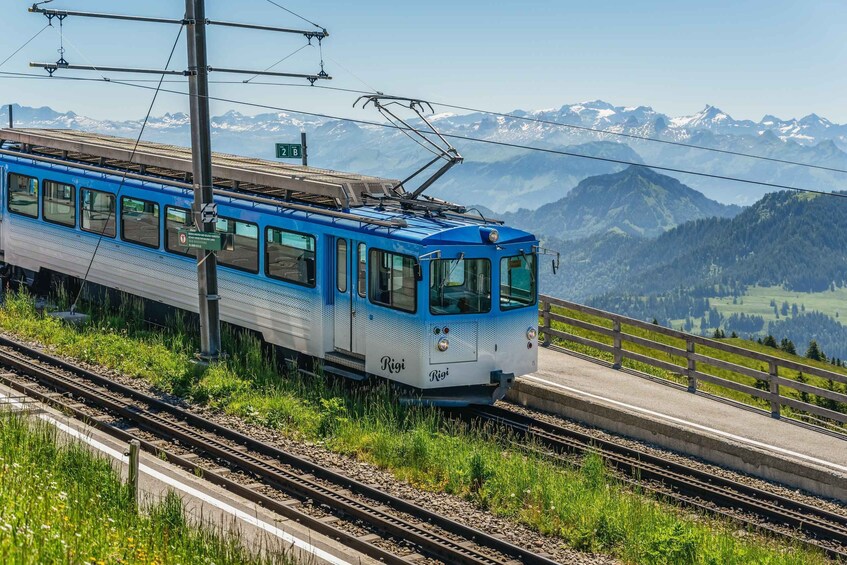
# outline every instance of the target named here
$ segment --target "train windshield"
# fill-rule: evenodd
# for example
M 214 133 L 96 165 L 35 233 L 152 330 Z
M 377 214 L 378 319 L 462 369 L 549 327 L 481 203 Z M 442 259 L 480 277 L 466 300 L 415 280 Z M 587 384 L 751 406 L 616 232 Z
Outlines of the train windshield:
M 500 301 L 501 309 L 505 310 L 527 306 L 534 305 L 536 301 L 537 290 L 536 275 L 536 255 L 521 253 L 520 255 L 502 258 L 500 265 Z
M 451 260 L 444 259 L 432 261 L 430 275 L 430 313 L 441 315 L 446 314 L 475 314 L 489 312 L 491 307 L 491 262 L 487 259 L 469 259 L 460 258 Z

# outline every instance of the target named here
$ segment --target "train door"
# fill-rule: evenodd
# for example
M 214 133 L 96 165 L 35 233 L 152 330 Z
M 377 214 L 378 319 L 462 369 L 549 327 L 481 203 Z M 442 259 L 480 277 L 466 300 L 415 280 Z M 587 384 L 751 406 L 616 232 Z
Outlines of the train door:
M 3 225 L 5 205 L 1 204 L 7 202 L 6 195 L 8 178 L 7 171 L 7 167 L 0 165 L 0 259 L 4 259 L 4 250 Z
M 360 249 L 364 250 L 364 244 L 359 244 L 354 240 L 339 237 L 335 242 L 335 302 L 334 344 L 335 349 L 360 355 L 364 355 L 364 336 L 360 326 L 361 317 L 357 311 L 362 303 L 365 286 L 358 281 L 361 275 L 360 258 Z
M 352 314 L 352 344 L 354 352 L 362 355 L 366 353 L 367 287 L 367 251 L 365 243 L 357 242 L 355 250 L 351 250 L 353 267 L 351 274 L 355 283 L 351 293 L 353 303 Z

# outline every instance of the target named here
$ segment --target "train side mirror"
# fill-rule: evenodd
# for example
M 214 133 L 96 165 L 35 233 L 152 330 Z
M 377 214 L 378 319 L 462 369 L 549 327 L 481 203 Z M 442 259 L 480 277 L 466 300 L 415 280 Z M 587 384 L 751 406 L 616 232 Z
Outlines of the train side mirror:
M 414 272 L 416 280 L 419 282 L 423 280 L 423 273 L 422 266 L 420 262 L 416 262 L 414 266 Z
M 560 253 L 559 254 L 557 251 L 556 258 L 552 260 L 552 271 L 554 275 L 556 275 L 560 266 Z

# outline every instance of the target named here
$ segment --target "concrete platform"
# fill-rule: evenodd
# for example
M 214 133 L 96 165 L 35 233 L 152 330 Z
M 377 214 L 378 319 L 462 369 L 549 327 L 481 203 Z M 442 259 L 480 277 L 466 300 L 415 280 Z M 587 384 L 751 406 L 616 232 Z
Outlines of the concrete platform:
M 748 409 L 701 394 L 691 394 L 681 387 L 668 386 L 648 377 L 640 377 L 569 353 L 563 349 L 552 347 L 539 349 L 539 371 L 519 379 L 507 396 L 507 400 L 529 407 L 563 416 L 589 425 L 653 444 L 731 469 L 847 503 L 847 439 L 783 420 L 772 419 L 768 414 Z
M 140 457 L 139 496 L 141 506 L 160 500 L 171 490 L 181 497 L 190 521 L 210 525 L 219 531 L 230 532 L 239 537 L 245 547 L 261 553 L 293 556 L 298 563 L 339 565 L 354 564 L 367 564 L 378 565 L 377 561 L 342 545 L 338 542 L 231 493 L 147 453 L 142 452 Z M 20 394 L 0 386 L 0 404 L 5 409 L 19 410 L 34 419 L 39 419 L 57 428 L 60 439 L 84 443 L 95 453 L 112 461 L 125 481 L 128 473 L 127 445 L 102 432 L 40 404 L 36 410 L 34 403 L 20 401 Z

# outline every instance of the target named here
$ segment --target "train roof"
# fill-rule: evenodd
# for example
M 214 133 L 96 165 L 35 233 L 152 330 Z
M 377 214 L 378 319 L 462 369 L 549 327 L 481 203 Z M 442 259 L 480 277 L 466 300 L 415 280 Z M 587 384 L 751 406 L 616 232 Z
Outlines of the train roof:
M 389 179 L 221 153 L 213 153 L 213 176 L 215 185 L 268 196 L 279 196 L 346 208 L 361 205 L 363 196 L 384 196 L 400 181 Z M 155 176 L 189 180 L 192 172 L 192 154 L 190 148 L 151 142 L 118 137 L 96 133 L 65 129 L 24 129 L 0 129 L 0 139 L 18 143 L 28 151 L 78 161 L 136 171 Z
M 398 194 L 396 180 L 220 153 L 213 153 L 213 175 L 216 194 L 309 214 L 312 219 L 324 218 L 324 223 L 341 222 L 389 229 L 392 237 L 427 245 L 475 244 L 486 242 L 493 225 L 498 230 L 501 243 L 535 241 L 535 237 L 527 232 L 501 225 L 497 221 L 459 211 L 455 205 L 435 199 L 422 200 L 418 209 L 403 209 L 391 198 Z M 136 140 L 74 130 L 24 128 L 20 129 L 0 129 L 0 154 L 27 155 L 37 159 L 100 171 L 127 172 L 127 177 L 191 189 L 191 149 L 183 147 L 143 141 L 135 148 Z

